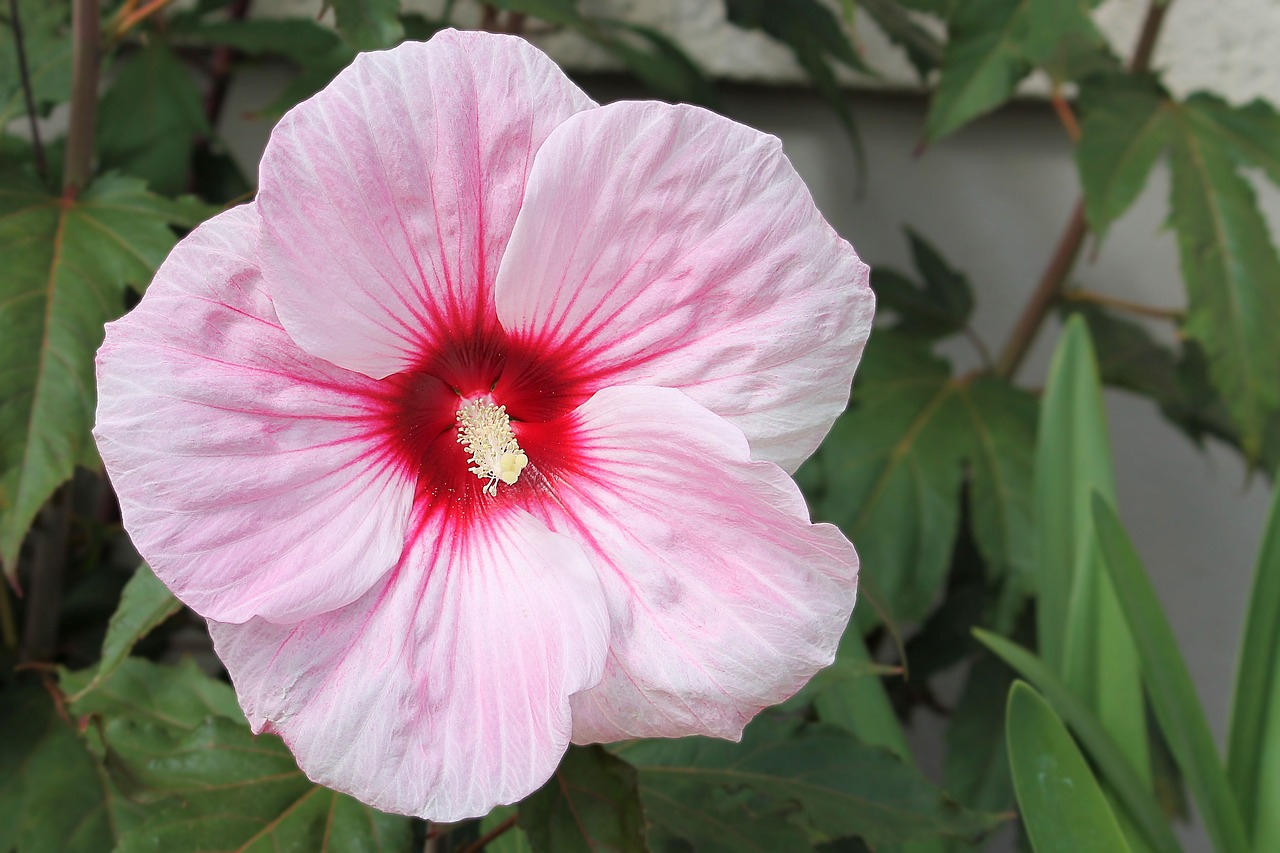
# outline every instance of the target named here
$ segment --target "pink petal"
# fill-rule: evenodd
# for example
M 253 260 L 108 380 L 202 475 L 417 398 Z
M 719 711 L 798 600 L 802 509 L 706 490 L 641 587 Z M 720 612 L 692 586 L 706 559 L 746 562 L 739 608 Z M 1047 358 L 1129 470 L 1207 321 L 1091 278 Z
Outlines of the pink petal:
M 497 311 L 504 328 L 551 346 L 574 347 L 599 376 L 598 385 L 644 384 L 677 387 L 746 432 L 754 457 L 793 469 L 815 449 L 847 401 L 850 383 L 870 328 L 873 306 L 867 267 L 823 219 L 775 139 L 698 108 L 639 102 L 615 104 L 577 114 L 557 128 L 538 151 L 522 207 L 497 279 Z
M 257 272 L 248 259 L 260 226 L 253 204 L 228 211 L 202 225 L 172 251 L 136 310 L 109 326 L 98 359 L 99 404 L 95 434 L 104 463 L 119 496 L 125 525 L 142 555 L 179 598 L 202 614 L 225 621 L 243 621 L 256 615 L 275 620 L 294 620 L 346 604 L 362 595 L 401 555 L 413 494 L 412 478 L 378 449 L 376 382 L 302 353 L 280 326 Z
M 571 737 L 569 695 L 599 681 L 607 646 L 608 622 L 599 582 L 580 548 L 519 509 L 492 513 L 465 529 L 435 520 L 427 525 L 388 580 L 350 607 L 288 627 L 255 620 L 243 625 L 209 623 L 218 653 L 227 666 L 253 729 L 280 732 L 310 779 L 348 793 L 378 808 L 447 822 L 482 815 L 495 805 L 516 801 L 539 787 L 553 773 Z
M 740 430 L 676 390 L 631 386 L 602 390 L 576 411 L 581 475 L 564 479 L 541 511 L 552 528 L 579 539 L 600 573 L 608 601 L 612 631 L 609 660 L 601 684 L 573 698 L 574 742 L 610 741 L 628 737 L 703 734 L 735 738 L 754 713 L 795 693 L 815 671 L 831 662 L 854 603 L 858 562 L 853 548 L 833 525 L 811 524 L 800 491 L 777 465 L 750 461 L 748 445 Z
M 522 198 L 533 156 L 549 132 L 572 113 L 594 105 L 546 56 L 521 39 L 449 30 L 424 43 L 406 43 L 390 51 L 362 54 L 323 91 L 287 114 L 276 127 L 261 162 L 258 201 L 266 226 L 260 250 L 264 275 L 284 325 L 303 349 L 334 363 L 379 378 L 412 366 L 423 352 L 439 346 L 445 329 L 464 330 L 493 320 L 491 287 Z

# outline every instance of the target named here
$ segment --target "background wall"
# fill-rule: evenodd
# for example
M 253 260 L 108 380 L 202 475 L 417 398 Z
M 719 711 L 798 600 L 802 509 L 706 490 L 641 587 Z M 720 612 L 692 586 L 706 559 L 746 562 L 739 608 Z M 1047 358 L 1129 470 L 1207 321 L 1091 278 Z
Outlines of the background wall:
M 910 269 L 902 226 L 910 223 L 971 278 L 977 292 L 976 330 L 993 350 L 1002 344 L 1066 222 L 1078 192 L 1070 144 L 1048 108 L 1031 101 L 988 117 L 918 156 L 912 155 L 923 130 L 924 99 L 906 94 L 852 92 L 849 96 L 866 139 L 870 169 L 864 197 L 855 199 L 849 144 L 835 119 L 808 91 L 771 85 L 725 86 L 726 113 L 778 137 L 827 217 L 868 262 Z M 1117 391 L 1108 395 L 1121 512 L 1166 606 L 1219 741 L 1224 739 L 1240 631 L 1254 556 L 1269 498 L 1266 481 L 1249 477 L 1233 452 L 1211 443 L 1201 451 L 1163 421 L 1153 404 Z M 1235 98 L 1280 92 L 1280 3 L 1266 0 L 1180 0 L 1174 4 L 1158 62 L 1177 68 L 1171 79 L 1182 91 L 1208 86 Z M 1160 168 L 1145 193 L 1102 245 L 1087 248 L 1074 279 L 1097 291 L 1153 305 L 1178 307 L 1183 299 L 1174 238 L 1162 228 L 1168 177 Z M 270 126 L 245 116 L 270 101 L 288 79 L 288 69 L 259 66 L 239 76 L 232 90 L 222 129 L 246 173 L 253 174 Z M 688 0 L 635 0 L 653 24 L 698 22 L 721 4 Z M 1115 0 L 1103 5 L 1101 15 L 1120 45 L 1128 45 L 1143 3 Z M 717 54 L 715 36 L 684 42 L 696 57 L 732 75 L 743 49 Z M 1019 377 L 1032 387 L 1042 383 L 1057 327 L 1048 327 Z M 639 90 L 613 79 L 578 75 L 598 101 L 639 96 Z M 940 728 L 924 725 L 918 741 L 924 767 L 939 767 Z M 1280 191 L 1258 181 L 1263 206 L 1273 226 L 1280 221 Z M 765 80 L 790 80 L 786 55 L 773 47 L 762 56 L 774 65 Z M 971 348 L 960 341 L 948 353 L 965 367 L 979 363 Z M 593 58 L 561 42 L 557 52 L 585 67 L 595 67 Z M 1189 850 L 1209 849 L 1201 833 L 1189 834 Z M 752 44 L 731 30 L 734 39 L 721 44 Z

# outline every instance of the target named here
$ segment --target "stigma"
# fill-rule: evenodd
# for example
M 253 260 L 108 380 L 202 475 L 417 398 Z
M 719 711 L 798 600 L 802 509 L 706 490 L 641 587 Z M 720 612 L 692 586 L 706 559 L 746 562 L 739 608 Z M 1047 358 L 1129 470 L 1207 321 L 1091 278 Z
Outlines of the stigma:
M 472 466 L 468 470 L 486 483 L 481 491 L 490 496 L 496 496 L 499 481 L 509 486 L 515 484 L 524 468 L 528 465 L 528 458 L 518 444 L 505 408 L 483 399 L 474 399 L 460 406 L 457 412 L 458 431 L 457 440 L 469 453 Z

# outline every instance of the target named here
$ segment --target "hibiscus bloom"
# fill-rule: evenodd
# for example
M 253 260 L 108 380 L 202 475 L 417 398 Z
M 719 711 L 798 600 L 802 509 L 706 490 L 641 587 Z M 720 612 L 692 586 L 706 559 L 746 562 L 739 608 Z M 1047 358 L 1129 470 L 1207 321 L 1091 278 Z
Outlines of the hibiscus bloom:
M 831 659 L 854 602 L 858 558 L 834 526 L 813 524 L 788 473 L 813 451 L 843 407 L 873 314 L 866 267 L 823 220 L 775 139 L 698 108 L 639 102 L 597 107 L 542 54 L 518 38 L 447 31 L 430 41 L 362 55 L 325 90 L 281 119 L 262 159 L 257 201 L 214 217 L 176 247 L 135 311 L 109 327 L 99 358 L 98 448 L 119 495 L 125 526 L 157 575 L 208 624 L 253 729 L 281 734 L 310 778 L 383 809 L 451 822 L 527 796 L 551 775 L 568 744 L 696 734 L 735 738 L 759 709 L 788 697 Z

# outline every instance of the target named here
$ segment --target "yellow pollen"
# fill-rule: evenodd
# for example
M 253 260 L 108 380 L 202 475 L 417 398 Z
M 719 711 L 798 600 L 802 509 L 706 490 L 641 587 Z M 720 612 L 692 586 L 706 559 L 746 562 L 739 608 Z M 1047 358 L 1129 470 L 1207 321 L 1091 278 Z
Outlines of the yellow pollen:
M 457 410 L 459 430 L 457 440 L 469 452 L 472 465 L 469 471 L 487 482 L 482 491 L 487 495 L 496 496 L 498 481 L 513 486 L 528 463 L 528 458 L 517 442 L 504 406 L 497 406 L 485 400 L 471 400 Z

